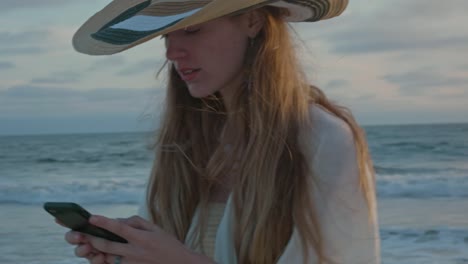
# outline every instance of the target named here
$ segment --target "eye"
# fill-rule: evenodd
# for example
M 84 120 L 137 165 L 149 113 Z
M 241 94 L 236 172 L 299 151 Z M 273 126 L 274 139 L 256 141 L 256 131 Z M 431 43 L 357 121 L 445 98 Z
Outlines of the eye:
M 192 34 L 197 32 L 201 30 L 199 29 L 202 28 L 198 25 L 192 25 L 194 26 L 189 26 L 184 28 L 184 32 L 187 34 Z

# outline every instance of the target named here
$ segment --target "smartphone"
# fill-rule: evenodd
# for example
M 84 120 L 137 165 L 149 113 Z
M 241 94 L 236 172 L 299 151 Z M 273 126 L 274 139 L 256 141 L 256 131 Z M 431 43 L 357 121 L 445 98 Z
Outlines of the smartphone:
M 127 240 L 109 231 L 91 224 L 88 221 L 91 215 L 91 214 L 79 205 L 75 203 L 63 202 L 46 202 L 43 206 L 46 211 L 53 216 L 60 222 L 67 227 L 73 230 L 109 240 L 114 242 L 127 243 Z

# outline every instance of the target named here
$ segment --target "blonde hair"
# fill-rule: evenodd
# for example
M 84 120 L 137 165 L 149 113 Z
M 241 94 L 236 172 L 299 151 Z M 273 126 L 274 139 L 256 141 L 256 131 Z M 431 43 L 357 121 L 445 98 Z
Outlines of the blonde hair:
M 304 252 L 312 245 L 320 262 L 327 260 L 324 252 L 319 225 L 311 197 L 310 182 L 314 176 L 299 144 L 299 130 L 309 119 L 310 104 L 319 104 L 348 124 L 355 138 L 362 187 L 369 204 L 374 190 L 366 178 L 366 171 L 371 165 L 364 134 L 348 111 L 331 103 L 318 88 L 308 85 L 298 63 L 291 37 L 281 9 L 270 7 L 258 9 L 265 18 L 265 24 L 246 57 L 246 82 L 243 88 L 238 90 L 233 103 L 234 115 L 227 120 L 225 107 L 219 94 L 201 99 L 191 97 L 184 83 L 174 69 L 170 66 L 166 105 L 155 147 L 156 154 L 147 195 L 148 208 L 153 221 L 183 242 L 186 238 L 195 210 L 199 205 L 200 215 L 200 225 L 196 227 L 199 235 L 198 244 L 203 238 L 207 215 L 207 208 L 210 195 L 221 183 L 222 177 L 232 171 L 233 157 L 238 157 L 238 166 L 232 190 L 235 230 L 235 247 L 239 263 L 276 263 L 291 237 L 294 226 L 298 229 Z M 228 144 L 233 145 L 228 156 L 223 147 Z M 231 126 L 235 127 L 235 133 L 230 129 L 222 129 Z

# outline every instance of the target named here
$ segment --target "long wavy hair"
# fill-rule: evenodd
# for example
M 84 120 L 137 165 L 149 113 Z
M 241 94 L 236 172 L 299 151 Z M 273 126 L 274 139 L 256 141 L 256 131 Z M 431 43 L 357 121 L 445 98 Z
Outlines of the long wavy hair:
M 314 248 L 319 262 L 326 261 L 318 219 L 312 202 L 311 183 L 315 179 L 300 142 L 299 134 L 300 128 L 310 121 L 309 112 L 311 104 L 320 105 L 347 123 L 353 132 L 357 153 L 362 191 L 370 207 L 374 192 L 374 183 L 366 178 L 366 170 L 372 167 L 364 134 L 348 110 L 331 103 L 317 87 L 308 85 L 295 54 L 294 46 L 288 25 L 284 20 L 284 10 L 272 7 L 263 7 L 258 10 L 265 20 L 263 28 L 255 39 L 254 45 L 248 49 L 245 61 L 245 82 L 234 97 L 232 116 L 228 118 L 220 93 L 202 99 L 193 97 L 170 63 L 168 69 L 169 75 L 165 105 L 160 128 L 156 133 L 155 156 L 147 197 L 148 210 L 153 221 L 181 241 L 185 240 L 197 206 L 200 211 L 200 224 L 196 229 L 199 235 L 198 244 L 202 241 L 207 219 L 207 210 L 210 196 L 216 188 L 222 185 L 224 176 L 236 170 L 231 189 L 234 214 L 235 247 L 239 263 L 276 263 L 292 235 L 293 227 L 297 227 L 305 253 L 309 247 Z M 232 146 L 228 154 L 225 150 L 226 145 Z M 238 164 L 234 170 L 233 162 Z

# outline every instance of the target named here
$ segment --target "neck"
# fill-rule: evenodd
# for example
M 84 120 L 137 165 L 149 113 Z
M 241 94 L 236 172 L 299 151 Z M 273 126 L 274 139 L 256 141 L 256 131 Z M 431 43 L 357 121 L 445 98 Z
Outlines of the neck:
M 243 75 L 239 74 L 232 80 L 222 89 L 221 88 L 220 93 L 222 97 L 224 105 L 225 105 L 228 116 L 228 120 L 233 115 L 234 109 L 233 104 L 236 97 L 239 93 L 239 89 L 243 89 L 240 87 L 242 87 Z

